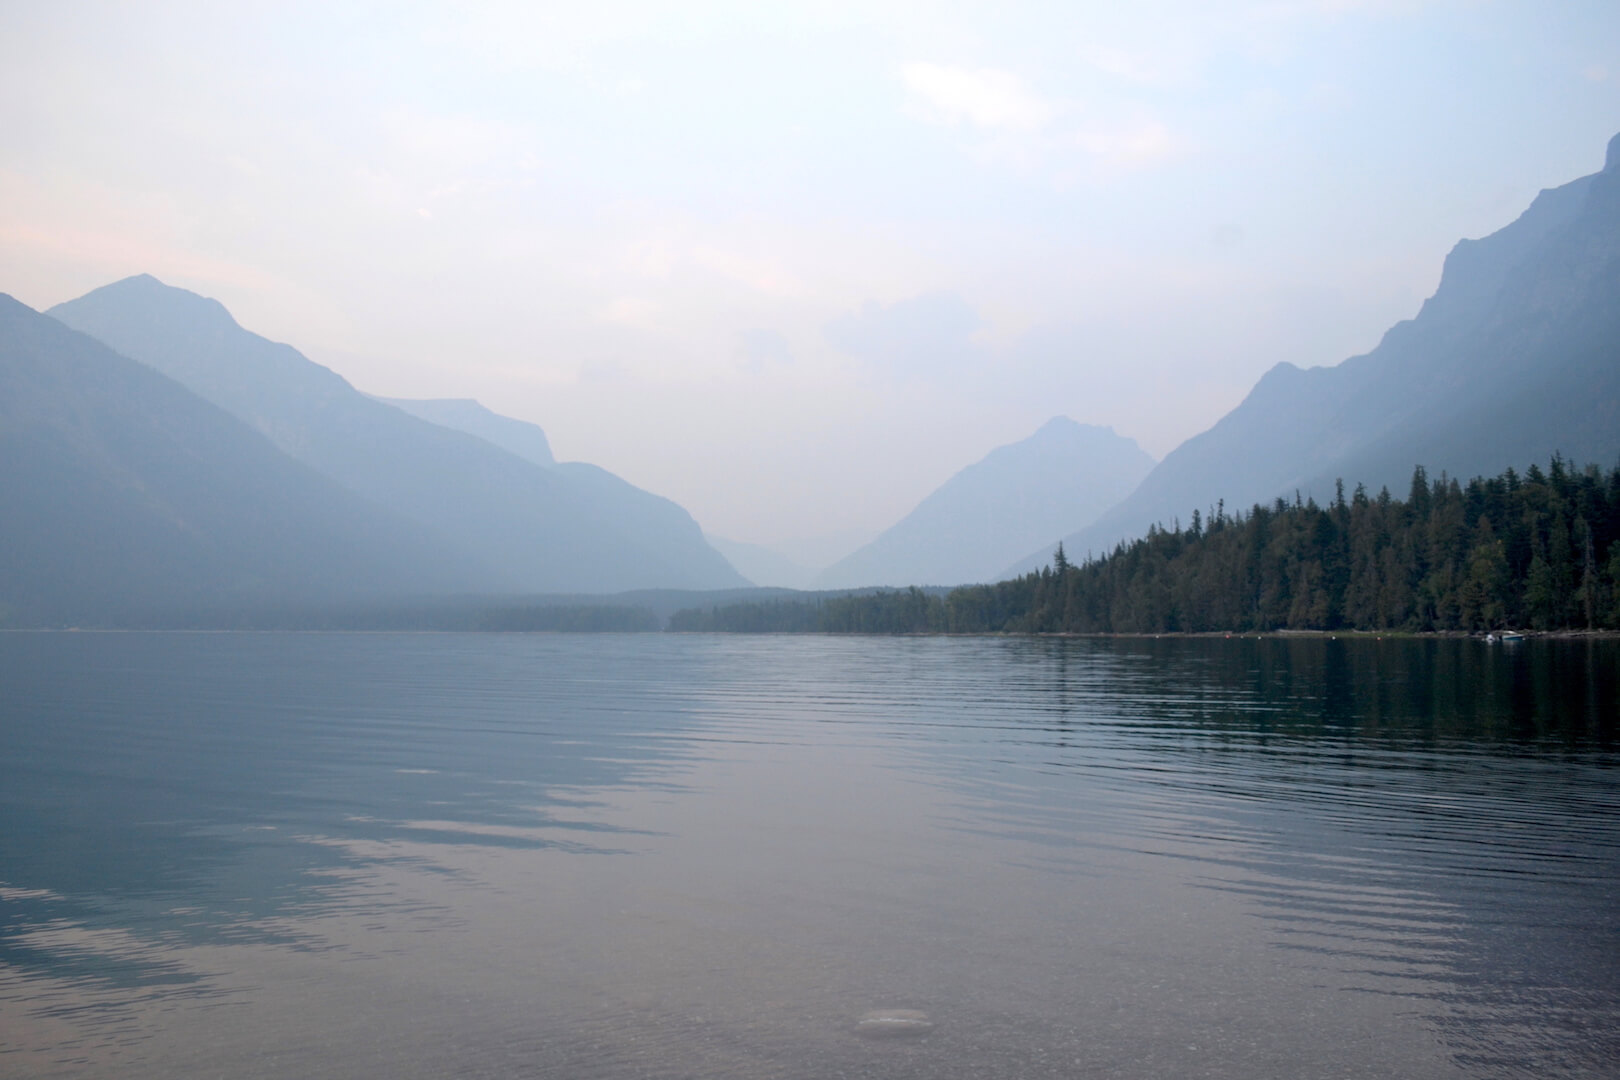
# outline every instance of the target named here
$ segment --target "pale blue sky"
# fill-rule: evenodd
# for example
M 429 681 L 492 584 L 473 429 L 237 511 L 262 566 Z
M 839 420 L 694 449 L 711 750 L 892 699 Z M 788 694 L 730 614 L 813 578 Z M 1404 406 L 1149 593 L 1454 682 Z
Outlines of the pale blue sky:
M 757 542 L 886 527 L 952 472 L 1058 413 L 1113 426 L 1159 456 L 1224 414 L 1273 363 L 1329 364 L 1366 349 L 1432 291 L 1449 246 L 1509 222 L 1539 190 L 1596 170 L 1620 120 L 1620 4 L 1323 2 L 962 5 L 571 5 L 229 5 L 7 4 L 0 54 L 0 289 L 40 308 L 137 271 L 219 298 L 250 328 L 293 344 L 371 393 L 468 397 L 545 426 L 560 457 L 594 461 L 686 505 L 711 532 Z

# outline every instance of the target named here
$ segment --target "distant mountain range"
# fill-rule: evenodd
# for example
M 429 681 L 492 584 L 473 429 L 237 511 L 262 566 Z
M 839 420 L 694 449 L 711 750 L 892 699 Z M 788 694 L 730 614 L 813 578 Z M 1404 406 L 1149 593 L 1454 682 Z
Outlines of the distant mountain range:
M 764 548 L 707 539 L 684 509 L 589 464 L 556 462 L 543 430 L 465 400 L 389 401 L 370 397 L 296 351 L 243 330 L 219 303 L 141 275 L 40 313 L 0 295 L 0 625 L 119 621 L 124 614 L 221 605 L 355 603 L 370 598 L 502 594 L 599 595 L 637 589 L 726 590 L 749 586 L 717 546 L 768 584 L 840 589 L 879 585 L 949 585 L 1004 578 L 1047 563 L 1060 536 L 1072 560 L 1223 502 L 1229 512 L 1296 494 L 1331 499 L 1335 480 L 1404 492 L 1414 466 L 1470 478 L 1560 454 L 1577 463 L 1620 461 L 1620 135 L 1601 172 L 1543 192 L 1517 221 L 1484 239 L 1459 243 L 1447 259 L 1439 288 L 1414 319 L 1395 325 L 1375 350 L 1330 368 L 1273 367 L 1234 411 L 1155 465 L 1131 440 L 1060 417 L 958 473 L 885 533 L 815 576 Z
M 545 468 L 479 437 L 428 421 L 366 395 L 287 345 L 273 343 L 240 327 L 221 304 L 142 275 L 118 282 L 50 309 L 48 315 L 169 376 L 258 430 L 289 455 L 468 555 L 487 571 L 469 585 L 485 591 L 602 593 L 649 587 L 723 588 L 747 583 L 703 538 L 697 523 L 674 502 L 646 493 L 591 465 Z
M 1392 327 L 1375 350 L 1332 367 L 1303 370 L 1283 362 L 1266 374 L 1241 404 L 1214 426 L 1171 452 L 1130 495 L 1092 524 L 1063 538 L 1072 558 L 1109 551 L 1120 541 L 1224 502 L 1228 512 L 1300 493 L 1323 500 L 1332 496 L 1336 479 L 1403 494 L 1416 464 L 1464 478 L 1494 474 L 1560 453 L 1574 462 L 1611 465 L 1620 459 L 1620 135 L 1609 143 L 1604 171 L 1543 192 L 1514 223 L 1483 239 L 1461 241 L 1446 259 L 1440 285 L 1415 318 Z M 1025 557 L 1000 568 L 1003 579 L 1048 563 L 1051 550 L 1032 547 Z
M 815 576 L 814 587 L 821 589 L 910 584 L 949 585 L 995 580 L 996 573 L 1036 543 L 1055 545 L 1059 538 L 1090 522 L 1130 492 L 1153 467 L 1153 460 L 1133 441 L 1118 435 L 1110 428 L 1082 425 L 1066 417 L 1055 417 L 1024 441 L 999 447 L 978 462 L 958 472 L 895 525 L 858 550 Z
M 265 437 L 160 373 L 0 294 L 0 624 L 92 622 L 199 604 L 332 601 L 379 594 L 431 593 L 463 587 L 485 572 L 472 558 L 283 453 Z
M 0 613 L 50 610 L 64 618 L 147 606 L 378 594 L 421 595 L 452 592 L 601 594 L 640 588 L 725 589 L 748 584 L 707 541 L 685 510 L 592 465 L 554 462 L 542 430 L 463 401 L 389 403 L 368 397 L 295 350 L 246 331 L 217 303 L 142 275 L 104 287 L 42 315 L 6 297 L 0 327 L 0 378 L 4 378 L 4 554 L 0 558 Z
M 531 463 L 557 472 L 567 484 L 584 493 L 615 516 L 613 524 L 654 537 L 667 537 L 672 530 L 678 531 L 677 544 L 690 547 L 689 517 L 676 504 L 638 489 L 608 471 L 587 463 L 555 461 L 544 431 L 538 425 L 497 414 L 472 399 L 409 399 L 375 398 L 419 418 L 479 438 Z M 734 556 L 740 555 L 757 570 L 759 557 L 770 554 L 751 545 L 738 545 L 706 536 L 703 541 L 721 555 L 733 569 L 728 578 L 715 578 L 712 558 L 694 573 L 669 575 L 670 585 L 638 585 L 634 588 L 734 588 L 762 582 L 754 574 L 742 570 Z M 695 585 L 691 582 L 704 580 L 711 584 Z M 764 584 L 782 584 L 773 580 Z

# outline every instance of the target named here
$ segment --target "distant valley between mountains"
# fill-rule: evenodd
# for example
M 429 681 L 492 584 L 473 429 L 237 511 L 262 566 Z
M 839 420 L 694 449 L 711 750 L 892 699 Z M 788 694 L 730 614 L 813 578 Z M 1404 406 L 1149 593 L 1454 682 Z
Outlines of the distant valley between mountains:
M 574 613 L 502 615 L 500 626 L 640 626 L 663 616 L 644 612 L 598 618 L 577 613 L 634 589 L 659 598 L 647 612 L 676 611 L 682 591 L 733 598 L 751 583 L 836 593 L 871 587 L 950 586 L 1007 579 L 1048 564 L 1059 540 L 1078 564 L 1152 530 L 1301 499 L 1340 505 L 1337 487 L 1405 490 L 1415 466 L 1464 480 L 1551 459 L 1608 465 L 1620 461 L 1620 135 L 1600 172 L 1543 192 L 1517 220 L 1485 238 L 1456 244 L 1434 295 L 1369 353 L 1323 369 L 1276 365 L 1227 416 L 1156 463 L 1129 437 L 1060 417 L 960 470 L 877 537 L 847 555 L 857 538 L 794 559 L 760 545 L 707 537 L 685 509 L 588 463 L 557 462 L 544 430 L 466 399 L 392 400 L 369 396 L 292 348 L 244 330 L 219 303 L 141 274 L 39 313 L 5 296 L 0 305 L 0 625 L 111 625 L 159 611 L 393 604 L 400 625 L 431 609 L 436 625 L 477 625 L 455 598 L 532 598 Z
M 817 575 L 814 584 L 821 589 L 854 588 L 877 585 L 950 585 L 989 581 L 1012 560 L 1035 544 L 1055 544 L 1059 538 L 1084 526 L 1129 494 L 1155 464 L 1134 441 L 1115 434 L 1112 429 L 1079 424 L 1066 417 L 1055 417 L 1024 441 L 996 448 L 982 460 L 962 470 L 926 498 L 903 519 L 868 544 Z

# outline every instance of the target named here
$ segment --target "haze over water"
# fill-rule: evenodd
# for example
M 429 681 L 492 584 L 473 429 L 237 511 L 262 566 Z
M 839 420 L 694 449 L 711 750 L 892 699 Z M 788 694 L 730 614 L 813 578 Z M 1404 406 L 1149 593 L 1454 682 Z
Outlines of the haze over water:
M 1512 648 L 1471 641 L 895 639 L 630 635 L 0 634 L 0 1071 L 9 1076 L 1023 1076 L 1398 1077 L 1612 1076 L 1620 1065 L 1620 794 L 1615 787 L 1620 643 L 1531 642 Z M 869 1008 L 920 1008 L 938 1025 L 927 1037 L 870 1042 L 854 1035 L 854 1021 Z

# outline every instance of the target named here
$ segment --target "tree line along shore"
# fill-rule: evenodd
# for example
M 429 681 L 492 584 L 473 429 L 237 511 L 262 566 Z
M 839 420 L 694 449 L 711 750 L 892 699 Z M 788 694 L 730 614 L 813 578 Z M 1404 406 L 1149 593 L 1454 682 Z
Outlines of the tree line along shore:
M 1404 501 L 1385 489 L 1372 496 L 1360 485 L 1347 497 L 1342 484 L 1326 506 L 1299 496 L 1232 513 L 1220 504 L 1128 543 L 1076 562 L 1059 546 L 1049 567 L 1010 580 L 945 590 L 905 589 L 830 598 L 788 598 L 678 611 L 668 630 L 725 632 L 1106 634 L 1326 632 L 1482 633 L 1511 627 L 1550 632 L 1620 631 L 1620 468 L 1575 467 L 1556 455 L 1547 466 L 1462 482 L 1416 468 Z

